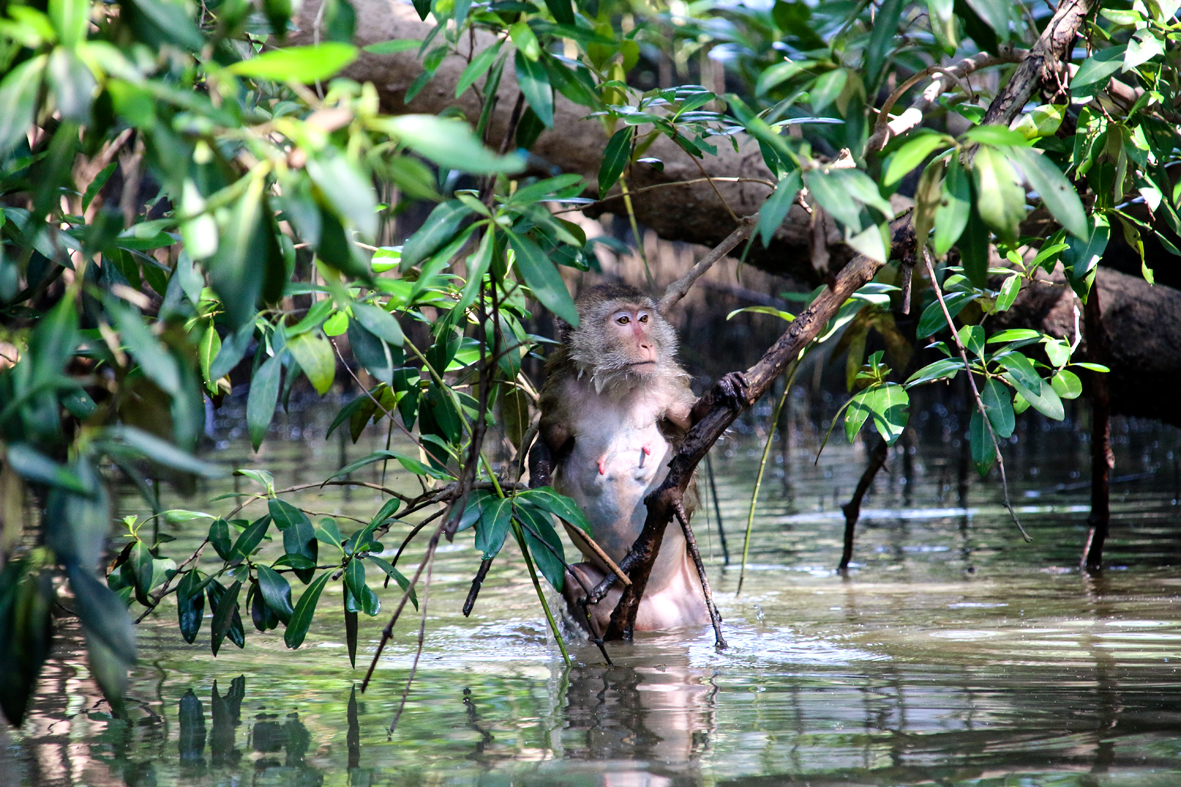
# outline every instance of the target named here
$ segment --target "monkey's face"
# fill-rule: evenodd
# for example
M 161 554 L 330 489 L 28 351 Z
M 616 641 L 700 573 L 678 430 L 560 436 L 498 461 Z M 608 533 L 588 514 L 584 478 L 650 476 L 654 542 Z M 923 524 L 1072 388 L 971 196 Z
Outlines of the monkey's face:
M 657 318 L 652 307 L 638 304 L 621 304 L 607 313 L 604 329 L 605 349 L 616 358 L 616 368 L 626 368 L 635 373 L 643 375 L 655 370 L 659 359 L 660 343 L 653 330 Z

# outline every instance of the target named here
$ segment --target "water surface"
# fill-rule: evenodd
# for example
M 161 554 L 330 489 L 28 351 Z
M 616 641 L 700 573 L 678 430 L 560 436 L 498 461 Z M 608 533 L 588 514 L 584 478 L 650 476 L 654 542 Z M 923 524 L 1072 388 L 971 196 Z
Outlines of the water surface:
M 741 537 L 763 435 L 735 433 L 713 455 L 731 563 L 724 566 L 711 503 L 694 518 L 731 647 L 718 653 L 709 629 L 638 636 L 634 644 L 610 644 L 611 668 L 592 645 L 570 640 L 574 668 L 565 669 L 514 548 L 495 563 L 470 620 L 459 613 L 479 560 L 468 533 L 442 548 L 433 569 L 421 662 L 396 733 L 389 734 L 417 645 L 419 618 L 411 609 L 400 622 L 364 695 L 358 687 L 398 595 L 385 589 L 377 618 L 362 618 L 357 671 L 350 668 L 344 643 L 339 584 L 329 584 L 305 646 L 290 652 L 280 636 L 249 631 L 244 651 L 225 644 L 216 660 L 209 654 L 207 623 L 195 646 L 182 643 L 169 605 L 139 628 L 141 663 L 132 676 L 129 722 L 112 719 L 90 682 L 76 635 L 68 625 L 22 730 L 0 729 L 0 784 L 22 785 L 549 785 L 1138 785 L 1181 785 L 1181 585 L 1176 430 L 1117 419 L 1113 528 L 1106 571 L 1094 578 L 1076 570 L 1087 517 L 1087 444 L 1069 427 L 1025 418 L 1019 442 L 1007 450 L 1013 497 L 1033 542 L 1025 545 L 1004 512 L 995 475 L 983 481 L 967 470 L 955 415 L 927 408 L 911 455 L 894 456 L 867 499 L 851 572 L 838 574 L 845 502 L 862 470 L 866 450 L 833 441 L 813 466 L 820 425 L 793 424 L 786 452 L 776 449 L 761 498 L 742 595 L 735 598 Z M 281 487 L 315 481 L 384 441 L 369 435 L 356 447 L 322 439 L 331 411 L 297 412 L 275 427 L 283 436 L 249 458 L 230 411 L 219 424 L 217 456 L 268 467 Z M 370 489 L 325 487 L 290 498 L 317 512 L 369 518 L 381 502 Z M 207 522 L 161 528 L 177 537 L 168 554 L 185 555 L 203 536 Z M 204 501 L 233 487 L 230 481 L 204 487 L 186 506 L 224 513 L 228 504 Z M 411 552 L 400 565 L 412 570 L 422 552 Z M 381 480 L 375 465 L 355 480 Z M 410 481 L 392 474 L 385 481 L 398 487 Z

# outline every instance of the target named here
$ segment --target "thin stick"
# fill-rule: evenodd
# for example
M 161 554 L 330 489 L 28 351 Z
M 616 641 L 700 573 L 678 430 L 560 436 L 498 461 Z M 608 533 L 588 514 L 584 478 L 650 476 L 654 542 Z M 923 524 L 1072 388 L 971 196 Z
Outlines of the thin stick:
M 593 539 L 593 538 L 578 528 L 570 527 L 567 532 L 578 540 L 588 546 L 598 559 L 602 561 L 606 566 L 624 585 L 631 586 L 631 580 L 627 575 Z
M 435 534 L 427 556 L 427 575 L 423 593 L 420 622 L 416 650 L 409 675 L 403 690 L 401 700 L 397 711 L 389 729 L 389 735 L 393 734 L 404 710 L 410 689 L 416 673 L 424 646 L 425 632 L 431 577 L 433 570 L 433 559 L 441 530 Z
M 727 644 L 721 630 L 721 618 L 714 601 L 707 575 L 694 535 L 689 524 L 688 518 L 681 502 L 677 501 L 674 507 L 676 517 L 681 527 L 691 556 L 695 564 L 715 634 L 715 646 L 718 650 L 727 648 Z
M 540 583 L 520 526 L 517 521 L 513 519 L 512 526 L 531 578 L 550 628 L 556 640 L 566 667 L 570 668 L 572 663 L 559 629 L 551 611 Z
M 763 451 L 749 509 L 747 525 L 745 533 L 739 580 L 735 595 L 740 595 L 743 586 L 757 500 L 777 425 L 786 402 L 799 365 L 797 360 L 793 365 L 787 379 L 783 393 L 774 411 L 769 429 L 769 433 Z
M 434 533 L 428 545 L 427 551 L 402 596 L 390 620 L 382 632 L 382 636 L 367 673 L 362 683 L 361 691 L 364 693 L 374 672 L 377 663 L 387 643 L 392 636 L 393 628 L 397 621 L 409 598 L 411 592 L 416 585 L 424 570 L 434 553 L 442 532 L 441 524 Z
M 692 285 L 718 261 L 741 243 L 749 238 L 757 224 L 758 214 L 742 218 L 738 227 L 717 246 L 712 249 L 686 273 L 667 287 L 658 305 L 658 309 L 663 315 L 687 294 Z
M 1022 527 L 1010 500 L 1005 469 L 997 437 L 990 422 L 967 357 L 966 349 L 960 339 L 946 305 L 941 288 L 937 280 L 929 249 L 924 246 L 923 250 L 924 260 L 932 286 L 965 368 L 977 408 L 992 441 L 996 459 L 1001 477 L 1005 505 L 1012 519 L 1026 542 L 1032 542 L 1031 538 Z
M 849 502 L 841 507 L 846 519 L 843 551 L 838 570 L 843 572 L 847 571 L 854 547 L 854 537 L 855 527 L 859 519 L 862 501 L 878 472 L 884 466 L 888 453 L 888 446 L 884 439 L 879 437 L 877 444 L 870 454 L 870 459 L 856 487 L 853 495 Z

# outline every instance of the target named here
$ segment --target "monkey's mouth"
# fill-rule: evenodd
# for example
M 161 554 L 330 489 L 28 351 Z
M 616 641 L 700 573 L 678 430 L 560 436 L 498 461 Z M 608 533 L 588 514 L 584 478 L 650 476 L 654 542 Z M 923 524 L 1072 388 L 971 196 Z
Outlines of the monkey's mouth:
M 653 366 L 657 365 L 655 361 L 640 361 L 636 362 L 633 362 L 626 364 L 626 368 L 644 367 Z

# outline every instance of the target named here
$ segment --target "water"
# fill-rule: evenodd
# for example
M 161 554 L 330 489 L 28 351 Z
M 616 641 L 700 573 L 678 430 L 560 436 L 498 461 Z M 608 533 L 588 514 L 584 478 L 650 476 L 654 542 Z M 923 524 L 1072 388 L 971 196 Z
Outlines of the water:
M 216 660 L 208 652 L 208 620 L 196 645 L 182 643 L 170 605 L 140 626 L 141 663 L 132 676 L 130 721 L 113 720 L 90 683 L 76 632 L 68 624 L 22 730 L 0 729 L 0 784 L 24 785 L 667 785 L 1069 785 L 1115 787 L 1181 784 L 1181 578 L 1175 429 L 1117 420 L 1113 528 L 1105 574 L 1092 579 L 1076 569 L 1086 530 L 1086 442 L 1071 429 L 1028 418 L 1008 456 L 1013 498 L 1034 543 L 1024 544 L 1003 510 L 995 475 L 981 482 L 964 465 L 955 415 L 924 407 L 915 453 L 892 459 L 867 499 L 849 576 L 837 575 L 844 526 L 839 511 L 864 467 L 865 449 L 834 440 L 813 467 L 820 427 L 793 421 L 787 454 L 777 450 L 764 486 L 743 593 L 735 599 L 742 528 L 761 445 L 758 434 L 736 434 L 716 450 L 714 460 L 732 564 L 724 567 L 712 513 L 694 517 L 731 647 L 718 653 L 709 630 L 638 636 L 634 645 L 609 644 L 615 667 L 606 667 L 595 647 L 572 640 L 573 669 L 564 668 L 515 549 L 496 562 L 470 620 L 459 613 L 479 559 L 468 536 L 442 548 L 434 566 L 421 662 L 396 733 L 389 734 L 417 644 L 419 616 L 409 609 L 384 652 L 367 693 L 358 688 L 397 595 L 387 589 L 377 618 L 362 617 L 357 671 L 350 669 L 343 639 L 339 583 L 330 583 L 305 646 L 290 652 L 277 635 L 249 631 L 245 651 L 226 644 Z M 299 412 L 276 427 L 281 436 L 254 459 L 231 434 L 234 413 L 221 425 L 221 455 L 268 467 L 280 486 L 308 483 L 379 445 L 384 436 L 368 436 L 356 448 L 322 440 L 331 412 Z M 380 501 L 366 488 L 328 487 L 300 492 L 299 504 L 317 511 L 368 518 Z M 161 528 L 177 536 L 168 553 L 184 555 L 197 544 L 207 523 Z M 232 482 L 201 489 L 189 506 L 224 513 L 228 503 L 204 503 Z M 354 480 L 381 481 L 375 465 Z M 400 565 L 410 570 L 422 554 L 410 551 Z M 391 474 L 386 483 L 404 489 L 410 479 Z

